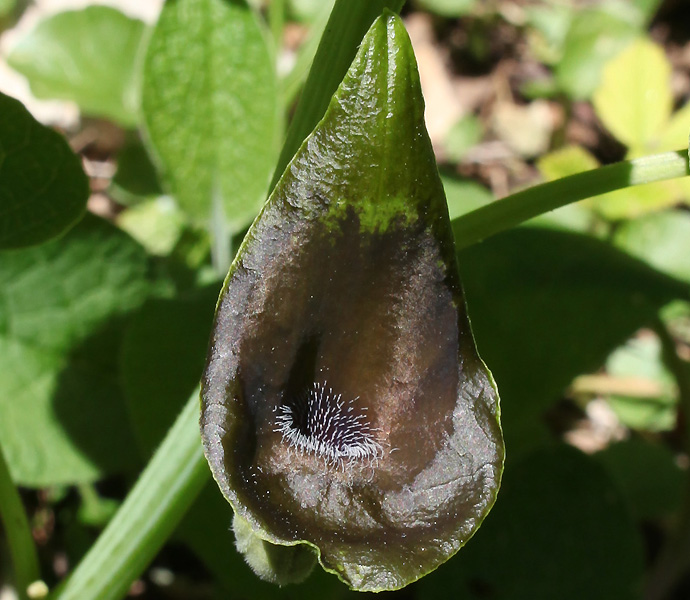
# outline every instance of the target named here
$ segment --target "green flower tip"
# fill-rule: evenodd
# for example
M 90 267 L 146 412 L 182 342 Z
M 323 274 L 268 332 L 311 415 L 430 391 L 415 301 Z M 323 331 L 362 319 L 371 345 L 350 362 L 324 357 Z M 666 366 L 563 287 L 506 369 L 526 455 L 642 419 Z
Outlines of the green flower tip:
M 316 550 L 321 565 L 357 590 L 395 590 L 423 576 L 451 557 L 473 535 L 495 500 L 504 461 L 497 395 L 493 380 L 477 353 L 465 310 L 446 205 L 423 117 L 424 109 L 414 57 L 400 18 L 388 12 L 374 23 L 322 121 L 298 152 L 248 234 L 232 266 L 219 301 L 203 385 L 201 426 L 205 451 L 215 478 L 240 519 L 238 545 L 257 572 L 277 581 L 262 542 Z
M 247 521 L 235 514 L 233 520 L 233 529 L 236 539 L 236 547 L 256 575 L 265 580 L 281 586 L 292 583 L 299 583 L 305 580 L 311 572 L 316 562 L 316 555 L 312 549 L 304 545 L 283 546 L 275 545 L 265 541 L 256 535 Z

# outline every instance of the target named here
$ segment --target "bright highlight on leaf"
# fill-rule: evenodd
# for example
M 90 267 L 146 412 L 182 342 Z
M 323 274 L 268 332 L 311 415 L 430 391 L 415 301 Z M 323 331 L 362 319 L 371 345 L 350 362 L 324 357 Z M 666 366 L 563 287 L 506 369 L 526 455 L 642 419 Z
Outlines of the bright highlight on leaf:
M 602 82 L 593 96 L 594 105 L 598 115 L 612 134 L 638 154 L 660 133 L 671 114 L 673 99 L 671 89 L 671 68 L 662 48 L 645 38 L 639 38 L 603 67 Z
M 264 200 L 277 149 L 278 119 L 277 85 L 273 57 L 267 45 L 266 36 L 253 12 L 243 0 L 182 0 L 166 3 L 148 45 L 145 62 L 142 107 L 148 138 L 171 192 L 182 209 L 200 224 L 208 225 L 212 218 L 217 222 L 223 220 L 233 232 L 247 226 L 255 216 Z
M 218 306 L 202 394 L 202 436 L 208 461 L 223 493 L 258 538 L 279 545 L 307 544 L 316 550 L 321 564 L 355 589 L 375 591 L 401 588 L 426 574 L 451 557 L 473 535 L 495 500 L 503 465 L 503 445 L 498 417 L 498 397 L 491 375 L 476 352 L 465 309 L 446 204 L 423 117 L 424 108 L 414 56 L 401 20 L 389 12 L 375 22 L 320 124 L 298 152 L 246 238 L 228 275 Z

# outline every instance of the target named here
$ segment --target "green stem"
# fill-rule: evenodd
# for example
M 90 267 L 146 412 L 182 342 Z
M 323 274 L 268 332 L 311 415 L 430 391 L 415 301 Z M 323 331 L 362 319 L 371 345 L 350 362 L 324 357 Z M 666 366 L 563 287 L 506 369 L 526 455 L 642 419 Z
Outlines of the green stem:
M 336 0 L 334 7 L 322 37 L 293 119 L 288 131 L 270 186 L 271 191 L 299 147 L 323 116 L 332 96 L 343 79 L 356 53 L 359 44 L 373 22 L 385 8 L 398 12 L 405 0 Z
M 690 566 L 690 477 L 686 481 L 685 497 L 678 521 L 652 568 L 646 583 L 645 600 L 662 600 L 669 597 Z M 678 385 L 680 409 L 685 419 L 685 438 L 686 452 L 690 452 L 690 365 L 679 356 L 676 347 L 676 342 L 660 318 L 655 325 L 655 331 L 661 340 L 664 363 L 673 374 Z
M 453 221 L 453 230 L 458 251 L 537 216 L 573 202 L 627 187 L 690 175 L 687 150 L 648 156 L 613 164 L 532 187 L 480 208 L 458 218 Z
M 326 2 L 318 16 L 311 27 L 306 41 L 301 45 L 297 53 L 296 62 L 290 71 L 281 79 L 280 83 L 281 97 L 286 110 L 290 108 L 294 102 L 314 60 L 314 58 L 328 21 L 330 13 L 330 3 Z
M 131 584 L 143 571 L 171 534 L 210 476 L 210 472 L 201 447 L 199 428 L 199 401 L 197 388 L 115 516 L 63 586 L 51 597 L 55 600 L 117 600 L 125 596 Z
M 218 185 L 214 185 L 212 196 L 212 216 L 209 228 L 211 235 L 211 259 L 214 270 L 220 278 L 224 278 L 229 269 L 232 259 L 232 237 L 226 222 L 222 196 Z
M 13 563 L 16 588 L 19 598 L 23 600 L 27 598 L 27 589 L 31 583 L 40 579 L 39 561 L 28 520 L 19 494 L 13 482 L 1 446 L 0 448 L 0 519 L 3 525 Z
M 276 55 L 278 55 L 282 46 L 284 22 L 285 22 L 285 0 L 271 0 L 268 9 L 268 20 L 276 51 Z

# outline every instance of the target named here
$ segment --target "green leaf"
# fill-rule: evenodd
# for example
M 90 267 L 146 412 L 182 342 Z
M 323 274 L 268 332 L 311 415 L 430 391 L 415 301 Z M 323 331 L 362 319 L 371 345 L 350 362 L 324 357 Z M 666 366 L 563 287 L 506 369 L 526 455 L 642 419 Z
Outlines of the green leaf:
M 580 11 L 572 21 L 565 40 L 562 57 L 556 68 L 556 78 L 562 89 L 574 99 L 582 99 L 589 98 L 598 85 L 603 64 L 639 34 L 639 25 L 633 20 L 631 11 L 624 15 L 621 11 L 609 12 L 605 4 L 600 8 L 593 8 Z
M 541 157 L 537 161 L 537 166 L 541 174 L 547 181 L 551 181 L 571 175 L 597 168 L 600 165 L 594 156 L 581 146 L 573 145 L 560 148 Z
M 474 181 L 461 179 L 454 177 L 442 175 L 442 181 L 447 201 L 448 209 L 451 220 L 488 204 L 494 200 L 492 193 L 486 188 Z
M 661 345 L 659 339 L 653 335 L 633 339 L 613 353 L 606 362 L 606 369 L 609 375 L 626 383 L 631 390 L 628 394 L 617 394 L 607 397 L 608 402 L 622 423 L 630 428 L 651 431 L 672 430 L 676 424 L 677 412 L 677 393 L 672 376 L 663 365 Z M 647 392 L 645 388 L 651 388 L 652 392 Z
M 0 93 L 0 249 L 23 247 L 43 242 L 62 233 L 74 225 L 83 215 L 89 193 L 88 181 L 82 169 L 80 160 L 71 150 L 62 136 L 37 122 L 20 102 Z
M 127 205 L 134 204 L 146 197 L 157 196 L 163 194 L 156 170 L 145 148 L 138 138 L 128 140 L 117 156 L 117 169 L 112 179 L 109 192 L 119 203 Z
M 507 466 L 501 492 L 495 507 L 484 525 L 460 557 L 453 560 L 419 584 L 419 596 L 423 598 L 477 600 L 489 598 L 493 600 L 612 600 L 631 600 L 639 598 L 639 589 L 643 575 L 643 550 L 640 536 L 626 509 L 623 499 L 608 475 L 594 460 L 566 445 L 539 450 L 518 463 Z
M 300 149 L 245 239 L 228 276 L 219 302 L 202 393 L 202 438 L 214 477 L 237 513 L 249 523 L 260 538 L 283 546 L 306 542 L 318 550 L 320 563 L 356 590 L 397 589 L 423 576 L 453 555 L 475 531 L 495 500 L 503 459 L 496 392 L 490 374 L 476 352 L 464 308 L 445 200 L 424 121 L 424 108 L 413 52 L 401 20 L 387 10 L 372 26 L 321 123 Z M 312 419 L 300 424 L 300 416 L 310 412 Z
M 418 4 L 423 8 L 444 17 L 459 17 L 464 16 L 472 12 L 478 4 L 477 0 L 418 0 Z
M 690 262 L 688 258 L 690 254 L 690 214 L 684 211 L 670 210 L 653 214 L 624 223 L 615 231 L 614 243 L 632 255 L 646 262 L 655 268 L 676 278 L 690 282 Z
M 641 327 L 653 321 L 659 309 L 675 298 L 687 298 L 689 286 L 665 276 L 605 243 L 587 236 L 542 228 L 522 227 L 505 233 L 462 251 L 458 257 L 474 332 L 480 352 L 492 369 L 502 395 L 502 420 L 508 445 L 547 408 L 553 404 L 577 375 L 595 371 L 603 365 L 608 355 Z
M 332 6 L 335 0 L 312 0 L 288 0 L 287 4 L 288 4 L 290 16 L 294 17 L 297 21 L 312 22 L 316 20 L 322 13 L 325 4 Z
M 116 10 L 105 6 L 91 6 L 82 10 L 59 13 L 40 22 L 35 29 L 19 41 L 8 57 L 8 64 L 28 78 L 33 94 L 39 98 L 72 100 L 84 113 L 109 118 L 125 126 L 137 125 L 140 99 L 137 58 L 145 32 L 145 23 L 128 17 Z
M 586 203 L 597 213 L 608 220 L 634 219 L 651 212 L 657 211 L 677 204 L 680 199 L 682 187 L 678 185 L 679 180 L 654 182 L 614 191 L 593 198 Z
M 645 38 L 639 38 L 606 63 L 602 73 L 601 83 L 593 94 L 593 103 L 598 116 L 613 135 L 635 153 L 643 152 L 662 131 L 671 114 L 673 99 L 670 82 L 671 74 L 671 66 L 662 48 Z
M 153 298 L 148 300 L 131 320 L 124 339 L 122 353 L 122 377 L 133 428 L 142 454 L 145 458 L 151 455 L 170 427 L 201 378 L 214 310 L 220 285 L 214 284 L 172 299 Z
M 658 144 L 655 149 L 657 151 L 669 151 L 684 148 L 688 145 L 688 137 L 690 134 L 690 102 L 687 102 L 684 106 L 674 113 L 661 133 Z
M 148 252 L 154 255 L 168 255 L 173 251 L 183 232 L 186 222 L 184 216 L 174 203 L 170 197 L 163 196 L 137 204 L 127 209 L 118 215 L 117 220 L 118 226 L 129 234 L 146 248 Z
M 455 123 L 448 133 L 444 143 L 449 159 L 455 162 L 460 162 L 468 150 L 480 142 L 483 132 L 483 125 L 479 118 L 473 115 L 469 115 L 462 118 Z
M 588 151 L 581 147 L 573 145 L 564 147 L 543 156 L 537 160 L 537 167 L 545 180 L 552 181 L 578 173 L 593 169 L 598 166 L 598 162 Z M 529 221 L 532 225 L 542 225 L 586 233 L 593 229 L 594 214 L 587 201 L 575 202 L 541 215 Z
M 563 47 L 573 16 L 573 8 L 566 5 L 549 4 L 524 7 L 529 28 L 527 32 L 530 49 L 536 56 L 538 60 L 550 65 L 557 64 L 563 53 Z
M 88 481 L 133 465 L 136 459 L 120 387 L 116 365 L 123 317 L 141 303 L 148 290 L 146 278 L 147 260 L 144 251 L 130 239 L 110 225 L 94 217 L 87 217 L 65 237 L 34 248 L 3 253 L 0 258 L 0 436 L 14 479 L 23 485 L 42 486 Z
M 632 0 L 632 3 L 635 9 L 639 12 L 641 17 L 645 23 L 649 23 L 652 19 L 657 11 L 662 1 L 663 0 Z
M 0 19 L 10 14 L 14 9 L 16 4 L 16 0 L 0 0 Z
M 254 14 L 242 0 L 180 0 L 166 3 L 148 47 L 145 63 L 143 98 L 144 117 L 150 143 L 162 166 L 170 188 L 180 206 L 199 223 L 207 225 L 212 218 L 223 218 L 233 232 L 245 227 L 256 214 L 264 200 L 273 164 L 277 154 L 278 116 L 277 85 L 272 56 L 265 35 Z
M 632 438 L 612 445 L 593 456 L 609 473 L 623 494 L 634 516 L 639 519 L 653 519 L 667 517 L 679 509 L 683 496 L 684 472 L 676 463 L 674 455 L 666 446 L 639 438 Z

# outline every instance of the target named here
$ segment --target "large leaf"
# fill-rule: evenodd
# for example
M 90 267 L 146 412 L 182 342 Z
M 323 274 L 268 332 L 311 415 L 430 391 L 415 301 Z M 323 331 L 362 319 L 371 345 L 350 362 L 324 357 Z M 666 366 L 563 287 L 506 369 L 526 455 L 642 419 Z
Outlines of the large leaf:
M 479 349 L 492 369 L 501 392 L 503 421 L 508 444 L 519 437 L 522 427 L 531 427 L 542 411 L 553 404 L 577 375 L 595 371 L 603 365 L 608 354 L 626 340 L 638 329 L 653 322 L 660 308 L 675 298 L 688 298 L 688 285 L 666 276 L 605 243 L 588 236 L 530 227 L 522 227 L 499 235 L 485 242 L 462 251 L 459 259 L 474 331 Z
M 503 461 L 503 448 L 498 419 L 498 400 L 491 376 L 477 354 L 466 317 L 443 190 L 424 123 L 424 109 L 412 47 L 400 19 L 388 11 L 373 24 L 321 123 L 300 149 L 245 239 L 226 281 L 217 312 L 208 366 L 203 380 L 202 437 L 213 475 L 236 511 L 265 540 L 286 546 L 306 542 L 318 549 L 321 564 L 358 590 L 396 589 L 424 575 L 452 556 L 473 534 L 494 502 Z
M 40 98 L 56 98 L 74 101 L 84 113 L 106 117 L 127 126 L 137 125 L 140 96 L 137 58 L 145 29 L 144 23 L 126 16 L 115 9 L 103 6 L 91 6 L 82 10 L 59 13 L 44 20 L 14 47 L 8 58 L 9 64 L 28 78 L 33 94 Z
M 151 144 L 160 161 L 171 190 L 182 208 L 205 226 L 210 220 L 224 218 L 233 231 L 246 226 L 256 214 L 264 199 L 271 170 L 277 153 L 278 107 L 273 59 L 255 15 L 242 0 L 180 0 L 166 3 L 150 42 L 146 56 L 143 95 L 144 118 Z
M 88 481 L 134 464 L 136 457 L 118 379 L 117 367 L 122 317 L 142 301 L 147 291 L 146 275 L 147 261 L 143 250 L 130 239 L 110 225 L 93 217 L 87 217 L 64 238 L 33 248 L 0 254 L 0 437 L 14 479 L 21 484 L 39 486 Z
M 79 158 L 72 152 L 64 138 L 36 121 L 20 102 L 0 93 L 0 248 L 17 248 L 39 243 L 58 235 L 76 223 L 83 215 L 89 194 L 88 181 L 82 169 Z
M 506 470 L 503 488 L 495 507 L 482 528 L 463 553 L 420 583 L 418 597 L 439 600 L 552 600 L 556 598 L 560 600 L 633 600 L 638 598 L 643 571 L 642 542 L 619 492 L 603 469 L 590 458 L 567 446 L 540 449 Z

